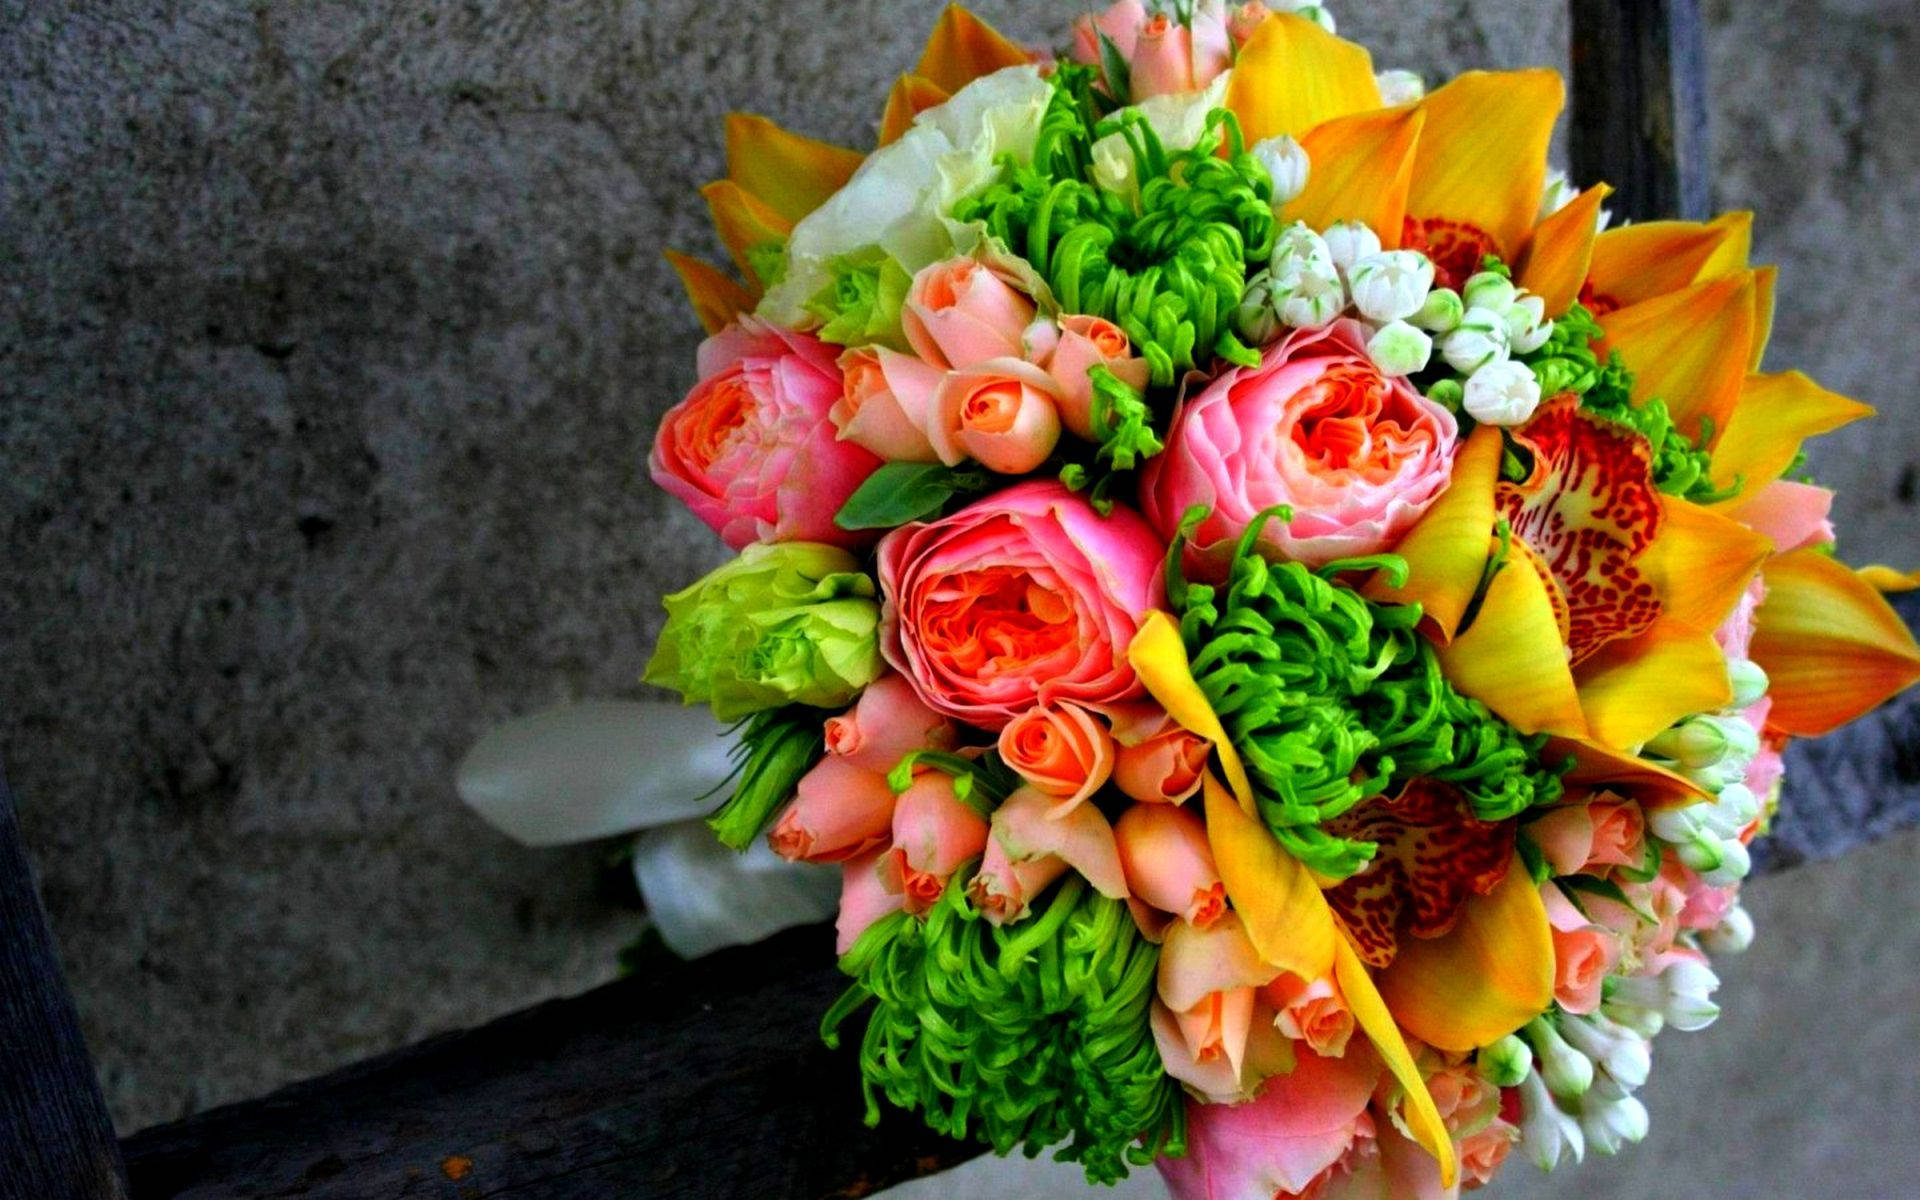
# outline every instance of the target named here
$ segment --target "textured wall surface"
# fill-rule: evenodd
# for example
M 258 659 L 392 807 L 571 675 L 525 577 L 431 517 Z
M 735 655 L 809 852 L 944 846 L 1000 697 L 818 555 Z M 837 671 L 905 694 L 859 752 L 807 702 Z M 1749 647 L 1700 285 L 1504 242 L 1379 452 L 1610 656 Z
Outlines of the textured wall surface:
M 806 0 L 774 9 L 633 0 L 476 0 L 377 7 L 334 1 L 0 4 L 0 528 L 0 748 L 110 1099 L 125 1128 L 165 1119 L 604 979 L 638 918 L 608 898 L 600 848 L 535 853 L 506 843 L 457 806 L 448 780 L 461 751 L 494 720 L 572 697 L 633 692 L 661 594 L 719 559 L 716 541 L 645 482 L 641 461 L 653 421 L 690 381 L 696 330 L 658 248 L 714 249 L 694 187 L 720 172 L 720 116 L 744 106 L 816 135 L 865 146 L 890 76 L 912 62 L 936 3 Z M 1906 0 L 1797 0 L 1766 6 L 1711 2 L 1720 199 L 1760 210 L 1759 250 L 1786 268 L 1775 365 L 1796 364 L 1882 408 L 1887 420 L 1828 439 L 1813 463 L 1842 493 L 1850 556 L 1920 559 L 1914 527 L 1920 348 L 1908 330 L 1920 284 L 1920 85 L 1911 70 L 1920 17 Z M 1372 41 L 1379 62 L 1423 71 L 1565 62 L 1565 6 L 1552 0 L 1341 5 L 1342 30 Z M 1054 37 L 1076 5 L 999 0 L 979 10 L 1020 37 Z M 1746 976 L 1757 996 L 1832 985 L 1845 976 L 1797 971 L 1777 982 Z

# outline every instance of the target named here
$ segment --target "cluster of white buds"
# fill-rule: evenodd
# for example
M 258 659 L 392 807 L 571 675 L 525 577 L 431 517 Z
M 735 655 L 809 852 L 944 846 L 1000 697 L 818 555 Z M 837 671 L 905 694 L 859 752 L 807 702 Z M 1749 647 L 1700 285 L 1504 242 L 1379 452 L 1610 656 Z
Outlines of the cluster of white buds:
M 1744 879 L 1751 869 L 1751 855 L 1739 835 L 1760 816 L 1760 799 L 1742 783 L 1728 783 L 1712 801 L 1654 812 L 1648 816 L 1648 831 L 1671 846 L 1681 862 L 1698 873 L 1708 886 L 1725 887 Z
M 1390 107 L 1413 103 L 1422 99 L 1426 94 L 1426 88 L 1420 76 L 1411 70 L 1391 69 L 1377 73 L 1376 82 L 1383 105 Z
M 1592 1086 L 1595 1071 L 1593 1061 L 1566 1041 L 1551 1017 L 1541 1016 L 1532 1021 L 1521 1031 L 1531 1047 L 1548 1091 L 1558 1099 L 1575 1101 Z
M 1651 815 L 1648 831 L 1673 847 L 1677 857 L 1712 886 L 1726 886 L 1746 877 L 1752 862 L 1740 835 L 1761 816 L 1764 802 L 1745 785 L 1748 770 L 1761 748 L 1756 729 L 1740 712 L 1764 696 L 1769 685 L 1765 670 L 1748 659 L 1731 659 L 1728 668 L 1732 699 L 1720 712 L 1693 716 L 1674 725 L 1647 742 L 1641 752 L 1678 772 L 1714 795 L 1712 800 Z M 1751 937 L 1750 921 L 1745 936 Z
M 1530 353 L 1546 343 L 1554 324 L 1545 318 L 1545 300 L 1516 287 L 1507 276 L 1495 271 L 1482 271 L 1471 277 L 1459 294 L 1445 288 L 1429 291 L 1420 308 L 1409 316 L 1413 324 L 1436 334 L 1436 349 L 1449 366 L 1468 378 L 1461 393 L 1433 399 L 1458 403 L 1478 422 L 1506 426 L 1523 424 L 1539 406 L 1542 391 L 1531 370 L 1512 359 L 1514 355 Z
M 1564 1161 L 1580 1162 L 1585 1158 L 1586 1138 L 1580 1121 L 1561 1106 L 1549 1092 L 1541 1074 L 1533 1071 L 1520 1082 L 1521 1134 L 1520 1151 L 1542 1171 L 1551 1171 Z
M 1302 146 L 1290 136 L 1281 135 L 1261 140 L 1252 147 L 1251 153 L 1267 172 L 1272 184 L 1271 204 L 1276 211 L 1300 196 L 1305 190 L 1310 172 L 1310 161 Z
M 1720 1008 L 1710 999 L 1720 980 L 1707 964 L 1693 957 L 1676 958 L 1657 976 L 1610 977 L 1605 981 L 1602 1011 L 1610 1020 L 1650 1038 L 1666 1025 L 1688 1032 L 1706 1028 L 1718 1018 Z
M 1648 1112 L 1632 1093 L 1648 1079 L 1651 1063 L 1649 1036 L 1599 1014 L 1581 1016 L 1560 1011 L 1534 1020 L 1522 1032 L 1541 1065 L 1521 1080 L 1522 1147 L 1542 1170 L 1550 1170 L 1566 1157 L 1578 1162 L 1588 1148 L 1607 1156 L 1647 1136 Z
M 1736 898 L 1732 903 L 1717 925 L 1699 934 L 1699 941 L 1703 949 L 1712 954 L 1743 954 L 1751 945 L 1755 932 L 1753 920 Z
M 1603 1077 L 1582 1097 L 1579 1107 L 1579 1122 L 1587 1145 L 1597 1153 L 1609 1156 L 1617 1154 L 1626 1144 L 1642 1142 L 1649 1132 L 1650 1118 L 1647 1109 L 1628 1089 L 1616 1081 Z
M 1630 1090 L 1643 1086 L 1649 1077 L 1651 1066 L 1651 1045 L 1649 1039 L 1599 1013 L 1582 1016 L 1563 1013 L 1560 1020 L 1560 1032 L 1566 1043 L 1588 1057 L 1597 1068 L 1596 1079 L 1609 1079 Z
M 1293 328 L 1316 329 L 1328 325 L 1345 310 L 1348 300 L 1346 288 L 1334 260 L 1328 240 L 1298 220 L 1279 232 L 1268 267 L 1273 305 L 1282 323 Z
M 1269 7 L 1282 12 L 1290 12 L 1313 21 L 1329 34 L 1337 33 L 1335 21 L 1330 11 L 1324 6 L 1308 0 L 1270 0 Z

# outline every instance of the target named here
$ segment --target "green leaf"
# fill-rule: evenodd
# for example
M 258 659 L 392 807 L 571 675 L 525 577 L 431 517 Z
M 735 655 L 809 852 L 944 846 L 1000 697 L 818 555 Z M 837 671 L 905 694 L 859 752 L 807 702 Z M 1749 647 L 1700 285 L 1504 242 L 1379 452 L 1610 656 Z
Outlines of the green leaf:
M 950 468 L 940 464 L 914 463 L 889 463 L 876 470 L 844 503 L 834 519 L 837 526 L 847 530 L 890 528 L 935 515 L 953 497 L 984 490 L 988 479 L 979 468 Z
M 1658 924 L 1657 919 L 1649 912 L 1629 899 L 1619 885 L 1609 880 L 1597 877 L 1578 874 L 1559 878 L 1557 882 L 1564 892 L 1576 892 L 1595 895 L 1622 905 L 1647 924 Z M 1585 915 L 1585 905 L 1576 904 Z
M 1128 102 L 1131 93 L 1130 68 L 1125 57 L 1114 42 L 1104 32 L 1099 35 L 1101 66 L 1109 93 L 1115 101 L 1124 104 Z

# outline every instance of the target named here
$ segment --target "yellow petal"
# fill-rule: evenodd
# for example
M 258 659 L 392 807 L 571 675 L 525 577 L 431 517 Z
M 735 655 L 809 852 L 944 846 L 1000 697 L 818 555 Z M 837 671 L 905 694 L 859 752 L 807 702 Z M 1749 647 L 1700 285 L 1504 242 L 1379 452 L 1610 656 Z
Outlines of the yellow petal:
M 719 269 L 703 261 L 669 249 L 664 255 L 678 275 L 698 318 L 708 333 L 715 333 L 730 323 L 741 313 L 752 309 L 755 299 L 747 290 Z
M 1491 237 L 1498 253 L 1511 259 L 1521 248 L 1537 214 L 1545 175 L 1548 143 L 1565 95 L 1560 74 L 1549 69 L 1499 72 L 1467 71 L 1419 102 L 1426 114 L 1408 205 L 1409 216 L 1418 220 L 1440 218 L 1472 225 Z
M 1420 130 L 1425 116 L 1416 106 L 1386 110 L 1379 109 L 1335 118 L 1317 125 L 1301 139 L 1310 167 L 1305 191 L 1282 210 L 1285 221 L 1303 220 L 1313 229 L 1325 229 L 1339 221 L 1361 221 L 1378 232 L 1386 249 L 1398 247 Z
M 1903 593 L 1920 588 L 1920 570 L 1902 572 L 1895 568 L 1882 564 L 1869 564 L 1856 570 L 1856 576 L 1881 593 Z
M 1522 287 L 1542 297 L 1548 317 L 1558 317 L 1574 303 L 1589 273 L 1597 232 L 1598 212 L 1613 188 L 1603 183 L 1588 189 L 1538 224 L 1520 261 L 1517 278 Z
M 1663 616 L 1649 629 L 1635 637 L 1610 642 L 1582 663 L 1577 673 L 1579 694 L 1592 740 L 1618 749 L 1636 746 L 1685 716 L 1724 707 L 1732 697 L 1724 654 L 1710 632 L 1697 631 Z
M 1735 212 L 1706 223 L 1686 221 L 1655 221 L 1618 227 L 1599 233 L 1594 245 L 1588 282 L 1600 311 L 1629 307 L 1715 277 L 1733 273 L 1746 265 L 1752 214 Z
M 1402 1115 L 1415 1140 L 1439 1161 L 1442 1187 L 1451 1189 L 1457 1181 L 1457 1164 L 1452 1140 L 1394 1018 L 1366 968 L 1344 936 L 1338 940 L 1334 962 L 1335 977 L 1356 1023 L 1372 1042 L 1378 1056 L 1406 1092 Z
M 1742 495 L 1749 494 L 1780 477 L 1796 457 L 1804 440 L 1874 414 L 1872 407 L 1827 390 L 1798 370 L 1781 373 L 1747 375 L 1736 407 L 1713 449 L 1711 479 L 1718 488 L 1730 487 L 1737 478 L 1742 480 Z
M 1247 814 L 1209 772 L 1203 787 L 1209 845 L 1224 888 L 1262 961 L 1310 980 L 1322 978 L 1333 968 L 1336 943 L 1340 940 L 1331 909 L 1308 869 L 1284 849 L 1258 817 Z
M 1702 418 L 1710 418 L 1716 435 L 1724 430 L 1738 402 L 1747 371 L 1755 318 L 1755 273 L 1747 270 L 1691 286 L 1605 315 L 1601 320 L 1606 336 L 1600 352 L 1618 351 L 1635 376 L 1632 399 L 1637 404 L 1655 396 L 1665 401 L 1677 429 L 1690 438 L 1697 438 Z
M 1240 757 L 1193 676 L 1177 623 L 1167 612 L 1155 610 L 1147 615 L 1128 647 L 1128 658 L 1143 686 L 1177 723 L 1212 743 L 1230 787 L 1246 814 L 1254 814 L 1253 788 Z
M 1032 56 L 959 4 L 950 4 L 942 13 L 930 35 L 914 73 L 951 94 L 978 78 L 1004 68 L 1032 61 Z
M 1264 19 L 1239 52 L 1227 87 L 1226 106 L 1235 114 L 1249 145 L 1269 137 L 1289 135 L 1299 139 L 1316 126 L 1331 119 L 1381 107 L 1381 98 L 1367 49 L 1331 35 L 1310 20 L 1290 13 L 1275 13 Z
M 728 250 L 742 276 L 748 280 L 758 282 L 752 263 L 752 251 L 759 247 L 782 243 L 791 231 L 792 224 L 752 194 L 730 180 L 719 180 L 704 186 L 700 191 L 708 205 L 710 216 L 720 239 Z
M 1662 519 L 1653 543 L 1634 561 L 1644 578 L 1654 586 L 1660 598 L 1662 620 L 1674 621 L 1696 632 L 1712 633 L 1732 610 L 1773 548 L 1770 540 L 1720 512 L 1671 496 L 1662 496 Z
M 1872 585 L 1832 557 L 1809 548 L 1776 557 L 1765 568 L 1767 595 L 1757 613 L 1751 655 L 1768 673 L 1773 704 L 1769 717 L 1770 725 L 1795 736 L 1818 736 L 1865 713 L 1920 678 L 1920 650 L 1904 622 Z
M 1444 675 L 1455 689 L 1482 702 L 1523 733 L 1546 732 L 1579 738 L 1587 729 L 1568 660 L 1565 637 L 1547 581 L 1522 542 L 1513 541 L 1508 562 L 1494 575 L 1472 625 L 1436 650 Z
M 1463 1052 L 1477 1049 L 1519 1029 L 1548 1008 L 1553 999 L 1554 955 L 1549 923 L 1537 887 L 1517 855 L 1503 880 L 1488 895 L 1469 898 L 1451 932 L 1434 939 L 1406 938 L 1393 962 L 1378 978 L 1380 992 L 1400 1025 L 1417 1038 L 1441 1050 Z
M 783 218 L 789 226 L 806 216 L 844 185 L 865 158 L 861 153 L 790 132 L 765 117 L 735 112 L 726 119 L 726 151 L 730 180 Z
M 1683 806 L 1707 799 L 1709 794 L 1704 788 L 1683 776 L 1629 752 L 1582 739 L 1552 738 L 1539 756 L 1542 763 L 1559 764 L 1572 757 L 1575 765 L 1563 779 L 1569 791 L 1582 787 L 1593 789 L 1607 788 L 1637 800 L 1645 807 L 1658 808 Z
M 890 91 L 879 132 L 878 146 L 886 146 L 901 137 L 911 126 L 914 118 L 918 113 L 945 102 L 950 94 L 927 78 L 903 73 Z
M 1772 333 L 1775 311 L 1775 294 L 1778 272 L 1777 266 L 1765 265 L 1754 269 L 1755 292 L 1754 299 L 1754 322 L 1748 367 L 1748 371 L 1759 371 Z
M 1458 451 L 1448 488 L 1393 550 L 1407 561 L 1409 569 L 1406 586 L 1392 588 L 1378 573 L 1363 591 L 1370 599 L 1385 603 L 1419 603 L 1438 644 L 1450 642 L 1466 609 L 1478 587 L 1491 548 L 1495 518 L 1495 487 L 1503 442 L 1499 427 L 1481 424 Z

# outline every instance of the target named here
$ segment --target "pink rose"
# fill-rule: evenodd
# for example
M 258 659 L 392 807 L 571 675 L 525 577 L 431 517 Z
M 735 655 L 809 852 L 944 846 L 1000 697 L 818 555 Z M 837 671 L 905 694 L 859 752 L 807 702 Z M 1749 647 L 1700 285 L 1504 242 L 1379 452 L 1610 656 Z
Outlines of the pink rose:
M 999 839 L 990 836 L 979 868 L 968 886 L 969 899 L 988 922 L 996 926 L 1018 921 L 1029 915 L 1031 901 L 1068 870 L 1065 860 L 1051 854 L 1014 861 Z
M 1122 739 L 1114 764 L 1113 782 L 1126 796 L 1147 803 L 1181 804 L 1199 790 L 1212 747 L 1209 741 L 1184 729 L 1163 714 L 1159 730 L 1130 743 Z
M 1354 1018 L 1334 980 L 1329 977 L 1308 981 L 1290 973 L 1282 973 L 1263 988 L 1263 996 L 1276 1012 L 1276 1024 L 1279 1031 L 1292 1040 L 1305 1043 L 1317 1055 L 1334 1059 L 1344 1055 L 1355 1027 Z
M 903 908 L 904 898 L 900 893 L 888 890 L 883 879 L 882 865 L 891 851 L 882 846 L 842 864 L 843 888 L 836 923 L 836 954 L 843 955 L 849 951 L 862 933 L 878 920 Z
M 842 441 L 852 442 L 886 461 L 936 462 L 938 457 L 926 434 L 933 396 L 943 377 L 942 371 L 908 355 L 877 346 L 849 349 L 837 360 L 843 374 L 843 390 L 828 413 Z
M 1154 1030 L 1167 1071 L 1214 1102 L 1243 1098 L 1250 1082 L 1244 1070 L 1257 990 L 1276 977 L 1277 970 L 1264 964 L 1253 947 L 1237 914 L 1227 913 L 1203 930 L 1181 920 L 1167 927 L 1158 967 Z
M 1293 1071 L 1267 1079 L 1254 1098 L 1243 1104 L 1189 1104 L 1189 1155 L 1178 1159 L 1160 1158 L 1157 1165 L 1175 1200 L 1258 1200 L 1301 1193 L 1344 1157 L 1360 1132 L 1380 1069 L 1370 1052 L 1333 1060 L 1302 1050 Z
M 1089 706 L 1136 698 L 1144 693 L 1125 655 L 1140 621 L 1164 596 L 1159 562 L 1163 547 L 1139 516 L 1117 506 L 1107 518 L 1055 481 L 1030 481 L 991 495 L 940 521 L 905 525 L 884 537 L 877 554 L 884 599 L 881 648 L 890 664 L 908 678 L 930 708 L 995 732 L 1033 705 L 1068 699 Z
M 1472 1066 L 1463 1063 L 1441 1067 L 1423 1078 L 1438 1113 L 1449 1132 L 1457 1137 L 1466 1129 L 1477 1128 L 1498 1115 L 1501 1103 L 1500 1090 L 1483 1078 Z
M 1262 0 L 1247 0 L 1234 8 L 1228 15 L 1227 24 L 1229 35 L 1236 50 L 1244 46 L 1258 28 L 1273 12 Z
M 756 541 L 805 540 L 852 547 L 865 543 L 866 536 L 840 529 L 832 520 L 842 504 L 881 463 L 861 446 L 838 440 L 828 413 L 842 394 L 842 379 L 831 349 L 812 335 L 785 330 L 747 315 L 701 344 L 698 354 L 699 381 L 685 399 L 664 416 L 648 462 L 655 483 L 682 500 L 734 550 Z
M 1227 913 L 1224 888 L 1212 855 L 1203 821 L 1196 813 L 1168 804 L 1136 804 L 1122 814 L 1114 830 L 1122 870 L 1131 893 L 1144 903 L 1205 930 Z
M 1144 390 L 1149 380 L 1149 366 L 1145 360 L 1132 354 L 1129 338 L 1116 324 L 1098 316 L 1076 315 L 1060 318 L 1057 329 L 1057 339 L 1043 363 L 1057 386 L 1060 420 L 1070 432 L 1085 440 L 1096 440 L 1092 419 L 1092 382 L 1088 373 L 1095 366 L 1106 366 L 1119 380 L 1138 390 Z
M 1543 853 L 1557 876 L 1584 873 L 1602 875 L 1613 866 L 1637 867 L 1644 862 L 1644 816 L 1638 804 L 1604 792 L 1598 798 L 1552 808 L 1525 826 L 1526 832 Z
M 1541 895 L 1547 909 L 1555 960 L 1554 999 L 1567 1012 L 1584 1015 L 1593 1012 L 1599 1007 L 1604 979 L 1621 958 L 1621 939 L 1606 927 L 1593 923 L 1567 900 L 1556 885 L 1550 882 L 1541 886 Z
M 1100 893 L 1112 899 L 1125 899 L 1128 894 L 1113 830 L 1096 805 L 1081 805 L 1062 810 L 1053 798 L 1027 785 L 1015 790 L 993 813 L 985 858 L 969 889 L 979 907 L 997 924 L 1023 916 L 1029 900 L 1068 867 L 1078 872 Z
M 1001 758 L 1034 789 L 1056 800 L 1055 811 L 1062 813 L 1089 798 L 1103 786 L 1111 773 L 1115 748 L 1109 730 L 1087 710 L 1067 701 L 1054 704 L 1038 705 L 1015 717 L 999 732 L 998 747 Z
M 958 257 L 927 265 L 915 275 L 903 306 L 902 328 L 913 351 L 926 362 L 942 369 L 961 369 L 995 358 L 1022 358 L 1024 332 L 1036 313 L 1031 299 L 989 265 L 970 257 Z
M 1191 23 L 1186 25 L 1164 13 L 1154 14 L 1140 30 L 1130 58 L 1131 98 L 1134 103 L 1157 95 L 1187 93 L 1203 89 L 1232 64 L 1232 47 L 1223 0 L 1202 0 L 1194 6 Z
M 1418 394 L 1404 379 L 1383 377 L 1364 352 L 1363 327 L 1343 319 L 1321 330 L 1299 330 L 1265 350 L 1260 367 L 1228 369 L 1196 397 L 1184 401 L 1173 419 L 1166 451 L 1149 462 L 1142 479 L 1142 509 L 1162 536 L 1172 537 L 1189 506 L 1204 505 L 1210 510 L 1192 542 L 1195 560 L 1217 559 L 1262 510 L 1285 503 L 1294 509 L 1292 523 L 1268 522 L 1259 541 L 1275 557 L 1316 564 L 1389 550 L 1448 486 L 1458 428 L 1452 414 Z
M 951 722 L 922 703 L 910 682 L 896 673 L 889 673 L 864 689 L 851 709 L 825 721 L 824 733 L 827 752 L 861 769 L 886 774 L 910 753 L 924 749 L 949 750 L 957 743 L 957 731 Z
M 887 890 L 902 896 L 904 909 L 916 915 L 923 915 L 942 897 L 949 879 L 960 866 L 984 850 L 988 832 L 988 820 L 956 794 L 952 777 L 939 770 L 924 770 L 896 800 L 892 824 L 893 847 L 881 864 L 881 876 Z
M 844 760 L 830 756 L 822 759 L 798 781 L 795 798 L 767 837 L 772 850 L 790 861 L 837 862 L 864 855 L 888 842 L 896 798 L 883 775 L 851 765 Z
M 1520 1130 L 1514 1125 L 1498 1118 L 1461 1140 L 1458 1146 L 1459 1168 L 1463 1184 L 1469 1186 L 1483 1186 L 1491 1181 L 1500 1169 L 1509 1153 L 1520 1140 Z
M 1098 67 L 1101 63 L 1100 39 L 1102 35 L 1112 42 L 1123 59 L 1130 59 L 1136 46 L 1140 31 L 1147 24 L 1149 17 L 1144 5 L 1137 0 L 1118 0 L 1102 13 L 1078 17 L 1073 24 L 1073 41 L 1070 53 L 1075 62 Z
M 999 474 L 1023 474 L 1038 468 L 1052 452 L 1060 437 L 1061 423 L 1052 378 L 1040 368 L 1021 359 L 1004 357 L 985 360 L 947 372 L 934 393 L 928 436 L 938 459 L 950 467 L 970 458 Z

